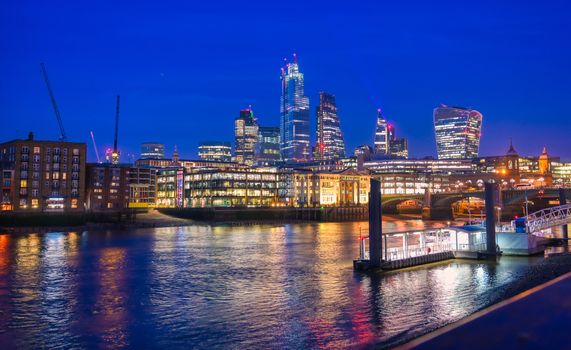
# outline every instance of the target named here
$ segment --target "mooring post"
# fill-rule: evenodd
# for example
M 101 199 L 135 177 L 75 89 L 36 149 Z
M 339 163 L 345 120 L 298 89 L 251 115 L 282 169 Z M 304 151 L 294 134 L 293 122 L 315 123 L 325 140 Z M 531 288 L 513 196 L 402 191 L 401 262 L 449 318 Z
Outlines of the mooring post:
M 559 188 L 559 201 L 560 205 L 565 205 L 566 203 L 566 196 L 565 189 L 563 188 Z M 563 239 L 567 240 L 568 238 L 568 228 L 567 224 L 564 224 L 562 227 L 562 235 Z
M 485 182 L 485 198 L 486 220 L 486 245 L 488 254 L 496 254 L 496 242 L 495 211 L 495 198 L 497 190 L 497 184 L 493 183 Z
M 382 236 L 381 205 L 380 181 L 371 178 L 370 183 L 369 201 L 368 205 L 369 211 L 369 248 L 370 252 L 369 256 L 370 262 L 369 261 L 370 267 L 381 267 Z

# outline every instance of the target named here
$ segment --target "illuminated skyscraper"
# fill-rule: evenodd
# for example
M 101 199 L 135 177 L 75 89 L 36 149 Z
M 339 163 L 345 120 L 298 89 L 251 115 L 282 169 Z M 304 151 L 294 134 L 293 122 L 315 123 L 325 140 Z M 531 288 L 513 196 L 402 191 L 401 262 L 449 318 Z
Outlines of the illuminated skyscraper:
M 320 102 L 317 111 L 316 148 L 315 146 L 314 157 L 315 159 L 326 160 L 345 158 L 345 145 L 342 132 L 341 132 L 339 120 L 337 114 L 337 108 L 335 102 L 335 96 L 324 92 L 320 92 Z
M 280 131 L 279 127 L 268 127 L 260 126 L 258 134 L 258 141 L 256 145 L 256 161 L 257 165 L 265 166 L 269 166 L 279 164 L 281 159 L 280 152 Z
M 374 145 L 374 150 L 375 154 L 388 155 L 390 151 L 389 144 L 389 129 L 388 124 L 381 112 L 380 107 L 377 111 L 377 121 L 375 134 Z
M 254 117 L 251 107 L 240 111 L 240 116 L 235 119 L 235 161 L 241 164 L 253 165 L 255 158 L 255 149 L 258 137 L 258 131 L 259 127 L 255 118 Z
M 309 99 L 304 94 L 304 75 L 299 70 L 297 59 L 294 53 L 294 61 L 285 65 L 282 69 L 281 75 L 282 87 L 281 105 L 280 136 L 282 159 L 286 162 L 303 162 L 309 160 L 310 136 L 309 107 Z
M 440 159 L 470 159 L 478 156 L 482 121 L 482 114 L 476 110 L 462 107 L 450 107 L 442 105 L 434 109 L 434 123 L 438 157 Z

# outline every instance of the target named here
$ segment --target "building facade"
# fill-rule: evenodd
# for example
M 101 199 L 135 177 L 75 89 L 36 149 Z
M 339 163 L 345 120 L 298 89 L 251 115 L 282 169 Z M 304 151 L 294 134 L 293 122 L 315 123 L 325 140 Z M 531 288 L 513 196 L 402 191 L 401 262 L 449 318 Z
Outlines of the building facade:
M 277 165 L 281 162 L 280 141 L 280 131 L 279 127 L 268 127 L 260 126 L 258 130 L 258 141 L 256 145 L 255 159 L 258 166 L 273 166 Z
M 461 107 L 450 107 L 442 104 L 440 107 L 435 108 L 433 113 L 438 159 L 469 159 L 478 157 L 481 131 L 483 117 L 481 113 L 473 109 Z
M 199 148 L 198 155 L 201 160 L 217 162 L 231 162 L 232 158 L 232 148 L 230 142 L 224 142 L 207 141 L 199 143 Z
M 350 206 L 363 205 L 368 203 L 368 195 L 370 187 L 370 176 L 351 169 L 338 172 L 320 172 L 300 171 L 294 172 L 294 194 L 293 205 L 299 207 L 332 206 Z
M 409 155 L 408 147 L 408 143 L 407 139 L 403 138 L 395 138 L 390 141 L 390 149 L 389 151 L 391 156 L 393 156 L 397 158 L 401 158 L 408 159 Z
M 199 169 L 185 175 L 184 181 L 186 204 L 189 207 L 197 208 L 212 207 L 266 207 L 275 206 L 283 202 L 280 199 L 278 191 L 278 184 L 280 179 L 279 174 L 276 168 L 243 168 L 241 169 Z
M 153 142 L 146 142 L 141 144 L 141 150 L 140 159 L 163 159 L 164 157 L 164 144 Z
M 281 74 L 282 90 L 280 112 L 281 110 L 280 131 L 280 136 L 282 160 L 289 163 L 294 162 L 304 162 L 309 160 L 310 156 L 310 131 L 309 108 L 309 99 L 304 94 L 304 75 L 299 70 L 297 59 L 294 53 L 294 62 L 288 63 L 282 70 Z
M 83 211 L 85 199 L 86 155 L 86 144 L 80 143 L 53 141 L 35 141 L 31 132 L 27 140 L 16 140 L 0 144 L 0 166 L 2 177 L 2 194 L 0 210 L 26 211 L 51 212 Z
M 181 167 L 171 167 L 157 170 L 156 207 L 162 208 L 181 208 L 185 206 L 184 189 L 184 182 L 185 168 Z
M 129 207 L 130 181 L 129 175 L 131 166 L 125 164 L 95 163 L 87 164 L 86 202 L 87 209 L 92 211 L 121 210 Z
M 250 166 L 254 165 L 255 159 L 255 149 L 258 138 L 258 131 L 259 127 L 251 108 L 240 110 L 240 115 L 235 120 L 235 161 L 240 164 L 244 164 Z
M 382 155 L 389 155 L 390 150 L 389 145 L 390 140 L 389 136 L 389 127 L 387 122 L 382 113 L 380 107 L 377 111 L 377 118 L 375 134 L 374 145 L 374 153 Z
M 345 144 L 337 112 L 337 107 L 335 101 L 335 96 L 324 92 L 320 92 L 319 97 L 319 105 L 316 112 L 317 119 L 316 138 L 316 145 L 314 149 L 314 159 L 319 160 L 331 160 L 343 158 L 345 157 Z
M 156 203 L 156 189 L 157 185 L 156 181 L 157 173 L 157 169 L 148 167 L 130 167 L 128 176 L 129 190 L 129 208 L 154 208 Z

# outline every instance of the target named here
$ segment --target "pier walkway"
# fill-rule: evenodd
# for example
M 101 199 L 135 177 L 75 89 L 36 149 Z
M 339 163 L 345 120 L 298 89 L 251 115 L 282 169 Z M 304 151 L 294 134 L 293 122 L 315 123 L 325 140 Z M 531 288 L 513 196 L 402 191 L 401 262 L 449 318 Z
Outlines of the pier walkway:
M 484 349 L 571 349 L 571 338 L 568 333 L 568 327 L 571 323 L 571 303 L 568 296 L 571 291 L 571 272 L 553 280 L 522 293 L 441 329 L 414 340 L 398 348 L 401 349 L 417 349 L 421 350 L 452 349 L 477 350 Z

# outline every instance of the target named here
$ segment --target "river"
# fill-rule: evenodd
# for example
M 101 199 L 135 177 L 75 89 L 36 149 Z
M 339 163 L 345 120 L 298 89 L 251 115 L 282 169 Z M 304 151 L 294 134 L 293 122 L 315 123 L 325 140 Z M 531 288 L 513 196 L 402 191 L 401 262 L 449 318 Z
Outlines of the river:
M 530 266 L 542 259 L 502 257 L 498 263 L 451 261 L 391 273 L 371 275 L 353 272 L 352 261 L 358 254 L 359 228 L 367 223 L 311 223 L 302 224 L 245 226 L 204 225 L 140 229 L 128 231 L 77 232 L 15 235 L 0 234 L 0 348 L 205 348 L 348 348 L 387 347 L 408 340 L 464 317 L 496 301 L 499 291 L 522 276 Z M 391 220 L 383 222 L 385 232 L 424 227 L 425 223 L 419 220 Z

